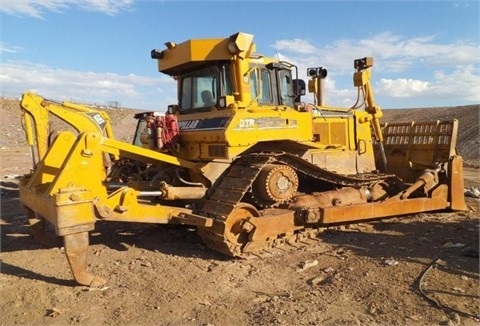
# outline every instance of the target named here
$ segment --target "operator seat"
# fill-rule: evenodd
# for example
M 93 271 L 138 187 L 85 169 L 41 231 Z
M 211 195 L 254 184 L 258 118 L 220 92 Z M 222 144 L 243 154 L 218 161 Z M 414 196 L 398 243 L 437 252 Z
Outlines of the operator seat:
M 212 92 L 208 90 L 205 90 L 201 92 L 201 97 L 205 107 L 210 107 L 215 106 L 216 103 L 213 97 Z

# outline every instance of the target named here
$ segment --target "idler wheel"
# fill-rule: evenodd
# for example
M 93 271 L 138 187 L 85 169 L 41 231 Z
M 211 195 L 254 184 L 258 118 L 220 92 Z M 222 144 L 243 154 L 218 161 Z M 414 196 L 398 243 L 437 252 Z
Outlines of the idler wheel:
M 228 241 L 235 245 L 243 245 L 247 243 L 249 239 L 248 231 L 243 227 L 243 223 L 251 218 L 255 218 L 260 216 L 260 215 L 256 208 L 252 205 L 245 203 L 238 203 L 235 207 L 231 213 L 230 213 L 225 222 L 225 227 L 224 231 L 225 237 Z
M 290 200 L 296 193 L 298 189 L 298 177 L 294 169 L 285 165 L 268 164 L 264 167 L 255 180 L 252 186 L 252 192 L 253 198 L 258 205 L 269 206 L 284 203 Z

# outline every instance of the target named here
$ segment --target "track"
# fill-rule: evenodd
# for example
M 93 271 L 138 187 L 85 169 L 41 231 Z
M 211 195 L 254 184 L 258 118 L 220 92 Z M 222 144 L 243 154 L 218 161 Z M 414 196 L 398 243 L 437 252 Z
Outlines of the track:
M 256 153 L 239 157 L 226 172 L 217 186 L 211 190 L 206 199 L 194 213 L 214 219 L 213 227 L 207 228 L 199 228 L 197 232 L 209 248 L 231 256 L 242 257 L 249 256 L 253 252 L 302 242 L 310 238 L 314 238 L 325 228 L 306 228 L 295 221 L 295 211 L 279 208 L 268 208 L 259 210 L 254 206 L 266 208 L 256 203 L 254 205 L 241 201 L 251 197 L 252 186 L 264 167 L 268 164 L 282 164 L 295 170 L 297 174 L 308 178 L 309 183 L 322 182 L 341 187 L 354 187 L 369 186 L 393 176 L 375 173 L 348 176 L 336 174 L 318 167 L 294 155 L 286 153 Z

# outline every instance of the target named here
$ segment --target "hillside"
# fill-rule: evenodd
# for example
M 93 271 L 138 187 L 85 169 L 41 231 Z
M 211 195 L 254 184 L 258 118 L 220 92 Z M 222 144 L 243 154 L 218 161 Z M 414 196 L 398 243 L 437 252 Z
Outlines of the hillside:
M 472 161 L 480 159 L 480 135 L 479 131 L 480 119 L 480 105 L 471 105 L 469 106 L 443 107 L 400 109 L 392 109 L 384 110 L 384 115 L 383 122 L 398 121 L 396 122 L 419 121 L 445 120 L 458 119 L 460 128 L 457 146 L 459 152 L 467 163 L 472 164 Z M 20 122 L 21 120 L 18 100 L 10 99 L 0 99 L 2 123 L 0 127 L 0 146 L 4 146 L 21 145 L 25 144 L 25 137 Z M 120 108 L 114 109 L 105 109 L 110 116 L 116 137 L 121 140 L 130 141 L 135 130 L 136 120 L 132 116 L 139 111 L 134 109 Z

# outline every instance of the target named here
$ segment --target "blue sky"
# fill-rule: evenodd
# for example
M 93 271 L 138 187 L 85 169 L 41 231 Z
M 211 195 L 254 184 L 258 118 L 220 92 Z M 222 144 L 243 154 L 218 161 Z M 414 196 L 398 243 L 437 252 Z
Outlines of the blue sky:
M 105 0 L 0 0 L 1 28 L 0 48 L 1 62 L 0 78 L 2 95 L 18 97 L 28 89 L 50 99 L 103 104 L 114 100 L 127 107 L 165 111 L 168 104 L 177 103 L 175 82 L 169 77 L 158 72 L 156 62 L 149 57 L 153 48 L 163 49 L 166 41 L 179 43 L 191 38 L 223 38 L 240 31 L 253 34 L 258 53 L 268 56 L 278 56 L 299 66 L 301 77 L 305 79 L 306 68 L 322 66 L 328 69 L 326 84 L 326 103 L 332 106 L 347 107 L 355 103 L 356 95 L 352 80 L 353 59 L 373 55 L 375 62 L 372 79 L 375 98 L 378 104 L 386 109 L 416 107 L 452 106 L 480 103 L 479 1 L 206 1 Z

